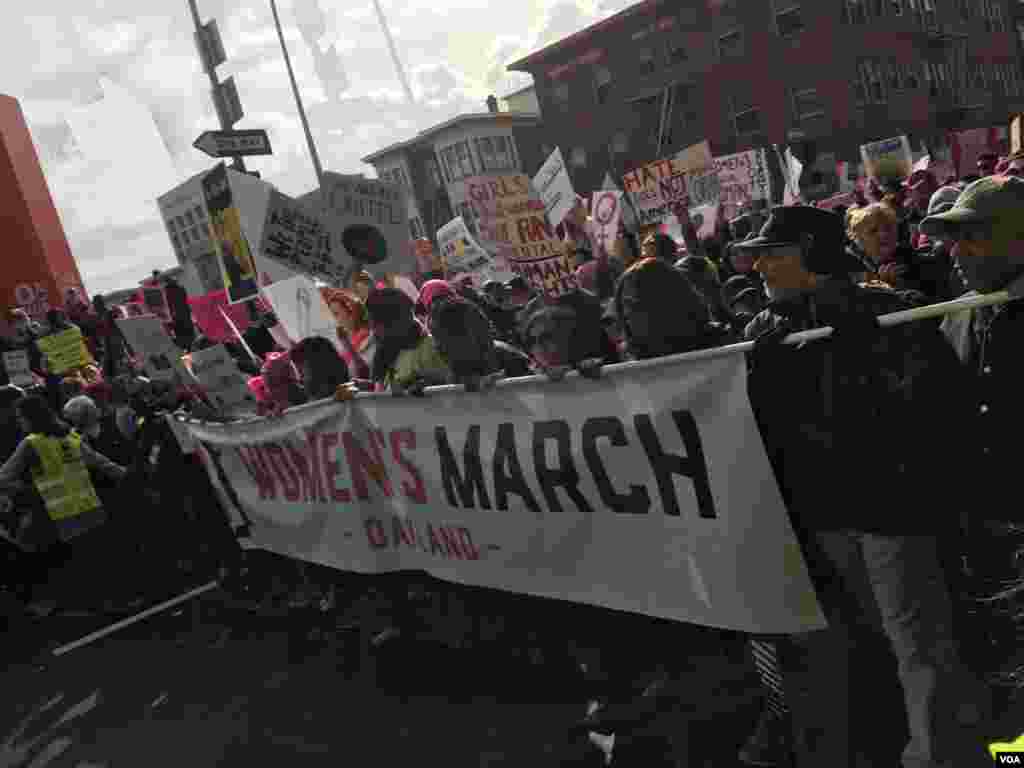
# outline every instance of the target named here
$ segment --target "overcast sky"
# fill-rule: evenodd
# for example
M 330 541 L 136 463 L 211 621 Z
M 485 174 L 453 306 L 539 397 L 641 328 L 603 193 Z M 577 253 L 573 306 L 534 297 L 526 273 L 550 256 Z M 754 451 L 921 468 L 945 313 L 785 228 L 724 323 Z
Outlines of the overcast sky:
M 33 0 L 29 16 L 8 15 L 0 30 L 5 62 L 4 89 L 21 101 L 80 271 L 91 293 L 131 286 L 153 269 L 176 263 L 157 213 L 154 197 L 212 163 L 190 145 L 202 130 L 218 128 L 209 94 L 209 84 L 198 63 L 187 0 L 97 0 L 85 5 L 62 0 Z M 324 168 L 341 172 L 368 171 L 359 158 L 458 113 L 484 111 L 487 94 L 503 95 L 522 83 L 505 73 L 505 63 L 630 5 L 629 0 L 531 0 L 482 4 L 475 0 L 381 0 L 419 104 L 407 107 L 370 0 L 277 0 L 294 65 Z M 197 0 L 203 20 L 217 18 L 229 60 L 218 70 L 222 79 L 234 74 L 246 116 L 236 127 L 268 129 L 275 155 L 251 160 L 248 165 L 287 194 L 298 195 L 313 188 L 315 180 L 286 75 L 267 0 Z

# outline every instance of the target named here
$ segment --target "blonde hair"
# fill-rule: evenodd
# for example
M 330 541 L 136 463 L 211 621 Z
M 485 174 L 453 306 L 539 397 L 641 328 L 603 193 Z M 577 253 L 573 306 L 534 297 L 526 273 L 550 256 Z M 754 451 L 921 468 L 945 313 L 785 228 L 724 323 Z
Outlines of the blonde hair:
M 860 236 L 868 226 L 880 218 L 884 218 L 894 225 L 898 225 L 898 216 L 895 210 L 885 203 L 874 203 L 867 206 L 850 210 L 847 215 L 847 227 L 850 238 L 858 241 Z

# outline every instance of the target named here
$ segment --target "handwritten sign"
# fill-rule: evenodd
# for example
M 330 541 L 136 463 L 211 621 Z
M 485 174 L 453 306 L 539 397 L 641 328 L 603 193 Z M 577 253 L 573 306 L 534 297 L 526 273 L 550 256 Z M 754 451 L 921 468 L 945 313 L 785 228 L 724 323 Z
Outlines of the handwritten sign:
M 155 381 L 171 381 L 182 372 L 181 351 L 169 337 L 161 320 L 153 315 L 116 320 L 117 324 L 134 355 L 142 364 L 147 376 Z
M 755 201 L 771 201 L 771 184 L 764 149 L 756 149 L 730 155 L 714 158 L 714 168 L 718 182 L 718 201 L 726 218 L 731 219 L 739 215 Z
M 35 380 L 31 372 L 28 354 L 25 350 L 17 350 L 3 353 L 3 364 L 7 374 L 9 382 L 14 385 L 19 387 L 26 388 L 34 386 Z
M 560 148 L 556 148 L 541 167 L 533 180 L 533 184 L 543 202 L 548 220 L 553 228 L 558 226 L 575 205 L 575 193 L 564 162 Z
M 222 344 L 191 353 L 191 373 L 197 379 L 212 403 L 218 410 L 229 412 L 253 410 L 256 404 L 255 399 L 248 387 L 245 378 L 240 372 L 235 361 Z
M 37 340 L 37 345 L 41 352 L 47 357 L 49 371 L 57 376 L 93 363 L 94 362 L 86 347 L 80 331 L 76 326 L 53 334 L 42 337 Z
M 324 219 L 296 200 L 275 190 L 270 195 L 260 248 L 260 253 L 299 272 L 339 279 L 344 273 L 346 266 L 333 260 L 330 236 Z
M 508 264 L 512 272 L 523 277 L 536 289 L 553 298 L 560 296 L 577 288 L 572 259 L 564 244 L 555 237 L 553 230 L 546 218 L 539 210 L 511 218 L 509 229 L 513 244 L 513 257 Z
M 910 175 L 912 166 L 912 155 L 908 138 L 904 135 L 894 138 L 863 145 L 860 148 L 866 174 L 871 178 L 877 179 L 890 178 L 901 179 Z
M 630 195 L 637 214 L 639 226 L 660 223 L 670 216 L 675 205 L 681 203 L 694 205 L 691 194 L 696 195 L 697 205 L 717 200 L 717 177 L 712 179 L 714 167 L 708 142 L 704 141 L 683 150 L 675 156 L 651 163 L 625 174 L 623 178 L 625 191 Z

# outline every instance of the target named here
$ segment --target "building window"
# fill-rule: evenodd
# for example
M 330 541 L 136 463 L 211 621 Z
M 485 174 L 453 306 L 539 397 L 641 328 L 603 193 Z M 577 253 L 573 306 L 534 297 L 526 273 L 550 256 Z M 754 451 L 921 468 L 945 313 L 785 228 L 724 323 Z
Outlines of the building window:
M 619 131 L 612 137 L 611 148 L 613 154 L 625 154 L 628 152 L 629 144 L 629 136 L 627 132 L 623 131 Z
M 761 131 L 761 122 L 760 113 L 758 109 L 752 105 L 745 103 L 742 104 L 733 99 L 733 120 L 735 129 L 738 136 L 744 137 Z
M 744 49 L 744 41 L 740 30 L 733 30 L 719 37 L 718 46 L 720 60 L 738 59 L 743 57 Z
M 640 71 L 641 75 L 649 75 L 654 73 L 656 69 L 654 55 L 652 49 L 648 48 L 639 48 L 638 53 Z
M 842 0 L 841 15 L 842 22 L 846 24 L 865 24 L 867 20 L 865 0 Z
M 552 95 L 552 101 L 556 109 L 563 112 L 567 112 L 569 108 L 569 86 L 567 82 L 558 82 L 553 85 L 551 93 Z
M 469 147 L 468 142 L 462 141 L 445 148 L 441 152 L 442 160 L 451 181 L 457 181 L 476 174 Z
M 693 85 L 689 83 L 678 83 L 674 86 L 673 101 L 673 115 L 678 116 L 679 124 L 683 126 L 695 123 L 698 119 L 698 112 L 695 106 L 695 89 Z
M 598 104 L 602 105 L 607 103 L 612 87 L 612 73 L 607 67 L 600 65 L 594 67 L 595 100 Z
M 1016 21 L 1016 28 L 1018 40 L 1022 48 L 1024 48 L 1024 21 Z
M 463 221 L 474 236 L 477 236 L 477 227 L 472 206 L 467 202 L 463 202 L 458 205 L 457 210 L 457 215 L 462 217 Z
M 427 177 L 435 187 L 443 186 L 443 181 L 436 159 L 432 156 L 426 159 L 425 164 Z
M 577 146 L 571 150 L 570 159 L 571 167 L 578 168 L 586 167 L 587 161 L 585 148 Z
M 204 207 L 199 205 L 195 205 L 193 209 L 195 215 L 198 220 L 203 221 L 206 219 L 206 213 Z
M 776 12 L 775 19 L 778 32 L 781 37 L 791 37 L 797 35 L 804 30 L 805 27 L 802 16 L 801 7 L 797 5 Z
M 415 217 L 409 220 L 410 229 L 413 239 L 416 239 L 426 237 L 424 225 L 419 217 Z
M 795 116 L 797 121 L 823 116 L 827 113 L 816 89 L 812 88 L 811 89 L 795 90 L 793 93 L 793 100 Z
M 669 66 L 676 65 L 685 62 L 688 58 L 687 50 L 682 40 L 673 37 L 667 44 L 667 58 Z
M 903 0 L 890 0 L 890 5 L 891 11 L 894 16 L 902 16 L 904 12 L 904 4 Z
M 435 166 L 442 181 L 448 182 L 452 182 L 451 174 L 444 161 L 443 153 L 437 153 L 432 159 Z M 444 185 L 439 182 L 439 187 Z
M 886 103 L 886 87 L 880 72 L 880 68 L 875 62 L 867 61 L 861 61 L 858 65 L 858 71 L 854 82 L 855 102 L 859 104 L 881 104 Z
M 904 86 L 907 90 L 917 90 L 921 87 L 919 71 L 916 64 L 908 64 L 903 66 Z
M 484 171 L 496 171 L 515 170 L 509 139 L 503 136 L 481 138 L 477 140 L 477 147 L 481 162 Z

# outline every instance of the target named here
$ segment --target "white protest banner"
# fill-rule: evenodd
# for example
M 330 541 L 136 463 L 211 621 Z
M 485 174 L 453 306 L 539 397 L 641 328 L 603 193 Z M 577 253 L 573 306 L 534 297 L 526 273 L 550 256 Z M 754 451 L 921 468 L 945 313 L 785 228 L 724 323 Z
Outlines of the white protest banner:
M 909 176 L 912 166 L 912 155 L 908 138 L 905 135 L 882 141 L 865 144 L 860 147 L 861 154 L 867 176 L 875 179 L 892 178 L 901 179 Z
M 252 527 L 247 545 L 349 571 L 376 573 L 421 569 L 449 581 L 568 600 L 744 632 L 793 633 L 824 627 L 824 622 L 749 405 L 744 356 L 717 352 L 670 360 L 608 367 L 604 380 L 589 382 L 574 376 L 557 385 L 535 378 L 499 383 L 497 391 L 481 397 L 454 387 L 428 389 L 427 402 L 369 396 L 344 404 L 318 404 L 296 409 L 281 418 L 236 425 L 189 424 L 195 438 L 218 448 L 221 465 L 242 506 L 230 513 Z
M 771 201 L 771 184 L 764 149 L 756 149 L 714 158 L 714 166 L 719 182 L 719 202 L 727 219 L 735 218 L 749 206 L 751 202 L 760 200 Z
M 437 241 L 443 257 L 447 273 L 451 276 L 462 274 L 480 275 L 493 266 L 493 259 L 489 253 L 476 242 L 461 216 L 460 215 L 437 230 Z
M 155 316 L 141 316 L 127 319 L 117 319 L 116 323 L 135 356 L 142 364 L 147 376 L 155 381 L 170 381 L 183 371 L 181 360 L 182 352 L 173 342 L 168 335 L 161 319 Z
M 683 150 L 674 157 L 657 161 L 629 172 L 623 176 L 624 189 L 631 196 L 640 226 L 659 223 L 670 215 L 675 204 L 681 203 L 694 204 L 689 199 L 691 192 L 696 191 L 699 195 L 710 194 L 712 190 L 706 186 L 711 182 L 705 178 L 703 185 L 690 181 L 691 176 L 707 177 L 709 172 L 713 170 L 713 161 L 707 140 Z
M 275 315 L 292 343 L 296 343 L 306 338 L 317 336 L 327 339 L 341 352 L 340 340 L 337 335 L 337 321 L 324 300 L 320 291 L 311 279 L 303 275 L 299 275 L 263 288 L 263 295 L 271 305 Z
M 622 214 L 622 192 L 615 190 L 604 190 L 595 192 L 592 196 L 592 206 L 593 232 L 596 243 L 607 252 L 616 238 Z
M 256 401 L 236 363 L 222 343 L 190 354 L 191 373 L 196 378 L 211 401 L 219 410 L 230 413 L 239 413 L 255 410 Z
M 560 148 L 556 147 L 534 177 L 533 185 L 543 202 L 548 220 L 552 227 L 557 227 L 576 204 L 575 193 L 564 162 Z
M 3 364 L 9 381 L 12 385 L 24 388 L 35 386 L 35 380 L 30 368 L 28 353 L 23 349 L 3 353 Z

